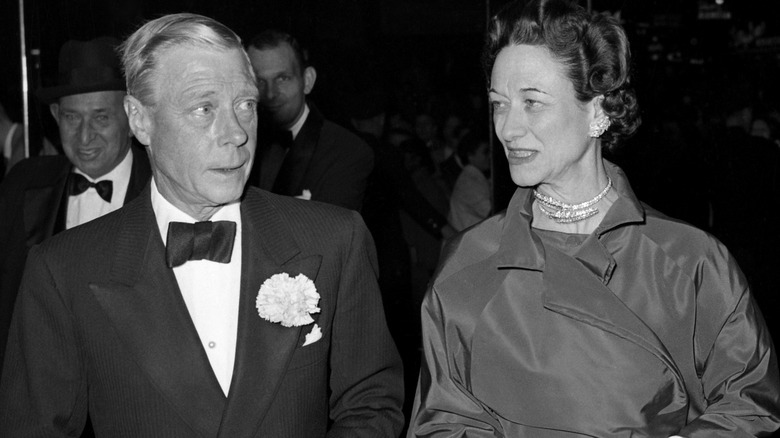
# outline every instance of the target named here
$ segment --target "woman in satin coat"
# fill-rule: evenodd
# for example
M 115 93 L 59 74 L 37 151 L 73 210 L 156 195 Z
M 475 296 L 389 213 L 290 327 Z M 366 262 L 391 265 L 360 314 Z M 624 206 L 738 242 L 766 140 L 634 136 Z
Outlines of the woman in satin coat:
M 504 148 L 513 181 L 519 186 L 507 209 L 455 237 L 449 243 L 422 309 L 424 357 L 408 437 L 677 437 L 696 438 L 766 436 L 780 426 L 778 365 L 772 341 L 736 262 L 721 243 L 703 231 L 663 215 L 637 200 L 622 170 L 602 158 L 602 148 L 610 148 L 635 131 L 640 122 L 636 100 L 629 81 L 630 52 L 625 32 L 614 19 L 592 14 L 566 0 L 532 0 L 526 6 L 512 3 L 493 19 L 485 54 L 495 131 Z

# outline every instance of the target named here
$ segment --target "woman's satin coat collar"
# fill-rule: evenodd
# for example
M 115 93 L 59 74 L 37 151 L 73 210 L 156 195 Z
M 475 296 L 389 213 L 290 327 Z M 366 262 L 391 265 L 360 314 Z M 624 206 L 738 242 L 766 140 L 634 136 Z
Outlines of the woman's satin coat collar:
M 618 198 L 595 231 L 582 245 L 573 256 L 579 260 L 606 284 L 609 280 L 615 263 L 609 249 L 621 234 L 621 230 L 625 225 L 645 222 L 645 210 L 635 195 L 622 169 L 605 160 L 605 166 L 607 173 L 613 181 L 613 186 L 618 194 Z M 497 268 L 516 268 L 543 271 L 545 256 L 544 248 L 539 237 L 532 230 L 531 224 L 533 217 L 532 208 L 533 202 L 532 189 L 518 187 L 508 206 L 499 241 L 500 245 L 494 257 Z M 533 242 L 533 245 L 524 245 L 523 242 Z

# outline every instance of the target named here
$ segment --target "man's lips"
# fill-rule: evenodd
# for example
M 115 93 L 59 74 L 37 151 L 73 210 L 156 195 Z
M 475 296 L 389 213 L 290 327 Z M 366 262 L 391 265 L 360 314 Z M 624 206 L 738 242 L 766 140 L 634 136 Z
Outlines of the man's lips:
M 228 167 L 224 167 L 212 168 L 211 170 L 219 172 L 233 172 L 238 170 L 242 168 L 243 166 L 242 164 L 241 166 L 233 167 L 234 166 Z

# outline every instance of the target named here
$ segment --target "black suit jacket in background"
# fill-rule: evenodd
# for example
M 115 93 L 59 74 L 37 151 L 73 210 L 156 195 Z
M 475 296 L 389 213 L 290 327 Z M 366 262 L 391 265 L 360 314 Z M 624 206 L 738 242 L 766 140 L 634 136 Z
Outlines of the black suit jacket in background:
M 1 367 L 13 309 L 28 252 L 30 248 L 64 229 L 64 222 L 67 206 L 66 184 L 73 167 L 72 163 L 63 155 L 28 158 L 16 164 L 0 186 L 0 367 Z M 133 164 L 124 204 L 138 196 L 150 179 L 151 171 L 147 153 L 143 148 L 133 146 Z
M 263 189 L 286 196 L 300 196 L 305 189 L 311 191 L 311 199 L 359 211 L 362 206 L 369 175 L 373 169 L 374 159 L 372 150 L 365 142 L 353 133 L 340 126 L 325 119 L 316 107 L 309 101 L 310 112 L 308 116 L 289 151 L 276 141 L 271 128 L 261 126 L 258 130 L 258 147 L 250 183 Z

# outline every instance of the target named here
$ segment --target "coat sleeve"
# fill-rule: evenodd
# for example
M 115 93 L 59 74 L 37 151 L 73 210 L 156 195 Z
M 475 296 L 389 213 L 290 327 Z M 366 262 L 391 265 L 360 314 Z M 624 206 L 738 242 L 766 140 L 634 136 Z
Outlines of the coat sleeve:
M 706 409 L 677 434 L 688 438 L 765 436 L 780 426 L 780 383 L 776 356 L 768 330 L 738 268 L 729 257 L 705 262 L 699 272 L 696 340 L 697 366 L 706 403 Z
M 331 339 L 330 414 L 333 423 L 327 435 L 330 438 L 360 436 L 383 437 L 396 437 L 400 434 L 403 423 L 401 408 L 403 401 L 403 369 L 400 358 L 388 331 L 376 278 L 376 255 L 367 229 L 357 213 L 353 212 L 353 229 L 351 241 L 343 264 Z
M 0 436 L 21 437 L 45 436 L 50 437 L 79 436 L 85 424 L 87 413 L 87 386 L 70 309 L 67 301 L 60 293 L 39 246 L 31 250 L 16 305 L 0 385 Z
M 470 392 L 465 383 L 467 372 L 465 361 L 460 359 L 462 352 L 457 343 L 453 345 L 447 335 L 447 323 L 437 291 L 433 288 L 425 298 L 422 309 L 423 355 L 419 380 L 409 429 L 407 437 L 504 437 L 502 428 L 496 417 Z

